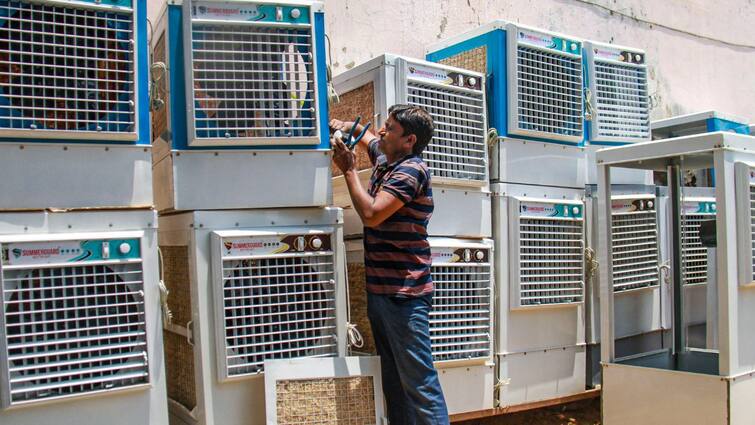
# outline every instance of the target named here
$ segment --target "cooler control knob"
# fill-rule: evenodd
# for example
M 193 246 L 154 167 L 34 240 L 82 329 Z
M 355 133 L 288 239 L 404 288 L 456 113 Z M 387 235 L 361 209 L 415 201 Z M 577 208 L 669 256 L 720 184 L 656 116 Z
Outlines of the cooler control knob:
M 477 81 L 475 77 L 469 77 L 468 80 L 468 84 L 473 87 L 475 86 Z
M 580 208 L 575 206 L 575 207 L 572 208 L 572 214 L 577 215 L 580 213 Z
M 124 242 L 119 245 L 119 251 L 122 255 L 126 255 L 130 253 L 131 249 L 131 245 L 125 242 Z
M 477 252 L 476 250 L 475 257 L 476 259 L 482 261 L 484 257 L 484 252 L 480 250 L 478 250 Z
M 576 43 L 571 43 L 570 48 L 572 51 L 576 51 L 577 47 Z
M 653 208 L 654 204 L 655 203 L 651 200 L 648 200 L 647 203 L 647 207 L 649 208 Z
M 641 55 L 637 54 L 635 56 L 635 61 L 637 62 L 641 62 L 642 58 Z
M 297 19 L 301 16 L 301 12 L 300 9 L 296 8 L 295 8 L 291 10 L 290 14 L 291 18 L 296 19 Z
M 322 246 L 322 241 L 321 239 L 316 237 L 317 238 L 313 238 L 311 241 L 312 248 L 316 249 L 320 249 Z
M 464 261 L 467 262 L 471 261 L 471 252 L 469 249 L 465 249 L 464 252 Z
M 305 238 L 302 236 L 298 236 L 300 237 L 297 237 L 294 244 L 294 248 L 298 251 L 304 251 L 304 250 L 306 246 Z
M 710 210 L 712 211 L 716 211 L 716 204 L 711 204 L 710 206 Z

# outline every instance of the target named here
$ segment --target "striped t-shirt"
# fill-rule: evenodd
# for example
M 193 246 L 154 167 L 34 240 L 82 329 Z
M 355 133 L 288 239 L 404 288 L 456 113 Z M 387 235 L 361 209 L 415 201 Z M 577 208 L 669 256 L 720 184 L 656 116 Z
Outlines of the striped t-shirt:
M 405 297 L 418 297 L 431 293 L 434 288 L 430 272 L 431 260 L 430 246 L 427 237 L 427 226 L 433 211 L 433 203 L 429 169 L 418 155 L 410 155 L 388 165 L 386 156 L 380 152 L 377 141 L 373 140 L 369 146 L 369 155 L 374 166 L 368 192 L 373 197 L 382 190 L 387 191 L 405 203 L 401 208 L 377 227 L 364 227 L 364 243 L 366 286 L 369 293 Z

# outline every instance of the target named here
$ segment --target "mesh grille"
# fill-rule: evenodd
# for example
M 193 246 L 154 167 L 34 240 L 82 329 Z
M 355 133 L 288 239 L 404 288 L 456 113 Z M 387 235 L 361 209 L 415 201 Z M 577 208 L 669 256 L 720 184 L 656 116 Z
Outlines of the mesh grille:
M 519 258 L 520 300 L 520 306 L 574 303 L 583 301 L 583 220 L 561 220 L 542 218 L 527 218 L 521 217 L 519 226 L 520 234 Z
M 682 233 L 682 259 L 684 267 L 684 284 L 705 284 L 707 281 L 707 266 L 708 262 L 707 255 L 707 249 L 702 246 L 699 233 L 701 222 L 716 216 L 712 214 L 685 214 L 683 217 Z
M 125 264 L 68 266 L 43 268 L 9 267 L 3 272 L 4 314 L 6 326 L 7 364 L 10 380 L 10 398 L 12 404 L 131 386 L 148 383 L 148 369 L 141 262 Z
M 234 376 L 262 372 L 265 359 L 283 359 L 303 357 L 321 357 L 337 355 L 334 259 L 331 255 L 286 256 L 244 260 L 224 260 L 222 297 L 223 303 L 223 324 L 225 335 L 226 369 L 228 376 Z
M 486 177 L 486 154 L 484 117 L 485 109 L 482 92 L 472 93 L 448 87 L 442 88 L 409 81 L 408 86 L 408 104 L 424 107 L 433 117 L 435 128 L 433 138 L 423 153 L 423 157 L 434 176 L 447 178 L 485 181 Z
M 489 357 L 491 353 L 491 340 L 490 336 L 491 316 L 490 302 L 491 292 L 490 264 L 473 264 L 432 266 L 431 271 L 435 288 L 433 299 L 433 307 L 430 313 L 430 327 L 431 347 L 434 361 L 440 361 Z
M 14 1 L 0 1 L 0 14 L 3 18 L 0 39 L 0 129 L 34 129 L 60 131 L 86 131 L 124 133 L 135 132 L 133 15 L 129 12 L 109 12 L 53 6 Z
M 604 62 L 596 61 L 594 65 L 595 70 L 594 74 L 596 91 L 595 96 L 597 104 L 598 136 L 609 137 L 617 137 L 630 140 L 648 140 L 650 136 L 649 103 L 648 98 L 646 69 Z
M 618 291 L 659 285 L 659 270 L 658 265 L 659 255 L 657 221 L 657 214 L 654 208 L 641 211 L 612 214 L 612 261 L 614 290 Z
M 288 28 L 241 25 L 204 24 L 194 23 L 192 34 L 193 78 L 195 113 L 195 135 L 198 139 L 217 138 L 260 138 L 281 137 L 280 144 L 286 144 L 286 138 L 314 136 L 316 132 L 314 92 L 315 88 L 311 28 Z
M 543 51 L 518 45 L 517 70 L 516 78 L 518 83 L 517 104 L 517 121 L 519 129 L 553 134 L 555 135 L 581 137 L 583 130 L 582 104 L 583 104 L 582 90 L 583 79 L 580 59 Z

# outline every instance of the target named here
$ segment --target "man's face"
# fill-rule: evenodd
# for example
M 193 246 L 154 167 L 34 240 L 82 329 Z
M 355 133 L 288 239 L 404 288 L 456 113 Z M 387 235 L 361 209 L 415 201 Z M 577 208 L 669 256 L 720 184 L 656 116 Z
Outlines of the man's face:
M 398 158 L 411 153 L 414 144 L 416 140 L 416 135 L 404 135 L 404 128 L 390 115 L 379 132 L 380 137 L 379 146 L 384 154 L 388 157 Z

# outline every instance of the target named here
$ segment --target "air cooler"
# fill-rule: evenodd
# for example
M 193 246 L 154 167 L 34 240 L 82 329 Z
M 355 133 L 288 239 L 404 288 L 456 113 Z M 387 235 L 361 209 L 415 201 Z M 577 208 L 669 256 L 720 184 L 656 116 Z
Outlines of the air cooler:
M 434 284 L 433 305 L 429 315 L 431 347 L 434 363 L 438 372 L 450 415 L 494 408 L 493 393 L 494 389 L 493 336 L 493 241 L 489 239 L 470 239 L 429 237 L 432 259 L 431 273 Z M 349 276 L 349 291 L 352 320 L 365 337 L 364 352 L 374 354 L 376 350 L 366 311 L 367 301 L 364 262 L 363 238 L 346 242 Z
M 153 158 L 158 210 L 227 209 L 257 207 L 303 207 L 328 205 L 330 193 L 330 166 L 325 69 L 323 4 L 318 2 L 224 1 L 191 1 L 166 6 L 157 22 L 152 45 L 154 62 L 152 77 L 158 101 L 153 99 Z
M 58 1 L 0 1 L 0 151 L 0 176 L 6 184 L 0 196 L 0 209 L 23 209 L 101 207 L 146 207 L 152 205 L 151 176 L 149 153 L 149 119 L 147 72 L 146 0 Z M 37 188 L 32 194 L 27 191 L 29 187 Z
M 595 145 L 620 145 L 650 140 L 650 101 L 648 93 L 648 82 L 646 53 L 642 50 L 614 45 L 594 42 L 585 42 L 586 79 L 588 110 L 590 119 L 587 127 L 589 143 Z
M 433 118 L 435 128 L 433 137 L 421 156 L 431 172 L 435 209 L 428 232 L 433 235 L 480 237 L 490 237 L 490 194 L 488 187 L 487 115 L 484 74 L 395 55 L 383 54 L 336 76 L 333 82 L 341 100 L 330 109 L 330 117 L 342 120 L 351 120 L 360 115 L 364 121 L 372 121 L 378 129 L 387 118 L 389 107 L 395 104 L 407 104 L 423 107 Z M 362 233 L 361 222 L 353 209 L 342 177 L 334 178 L 334 203 L 346 209 L 346 234 L 353 235 Z M 357 148 L 359 175 L 367 183 L 371 166 L 366 150 L 361 146 Z M 465 220 L 458 220 L 458 210 L 465 211 Z M 340 171 L 334 167 L 334 176 L 340 176 Z
M 496 249 L 494 264 L 496 275 L 496 338 L 497 378 L 502 384 L 496 394 L 501 406 L 515 405 L 570 395 L 584 391 L 585 386 L 584 261 L 585 237 L 585 215 L 584 190 L 575 189 L 507 184 L 493 184 L 493 224 Z
M 617 318 L 615 332 L 620 356 L 628 356 L 646 350 L 663 348 L 669 344 L 670 288 L 663 280 L 668 277 L 667 229 L 668 197 L 656 194 L 653 186 L 618 187 L 614 186 L 612 190 L 611 208 L 612 214 L 612 266 L 615 271 L 613 277 L 614 306 Z M 600 384 L 600 279 L 594 267 L 589 274 L 587 295 L 588 381 L 590 385 Z M 602 247 L 598 246 L 598 197 L 594 189 L 587 192 L 589 220 L 588 242 L 595 261 Z
M 166 328 L 165 337 L 169 409 L 172 422 L 195 424 L 265 424 L 264 365 L 266 360 L 344 356 L 346 343 L 346 320 L 341 209 L 335 208 L 313 208 L 309 209 L 234 211 L 196 211 L 160 217 L 160 244 L 165 264 L 165 282 L 171 293 L 169 301 L 174 312 L 173 324 Z
M 151 210 L 100 213 L 3 213 L 0 240 L 0 293 L 3 299 L 0 320 L 0 423 L 69 423 L 96 424 L 167 423 L 156 238 L 156 216 Z
M 558 143 L 577 145 L 583 143 L 585 134 L 583 88 L 582 43 L 579 39 L 503 21 L 495 21 L 464 34 L 439 42 L 428 49 L 427 60 L 473 70 L 488 76 L 486 88 L 489 99 L 489 125 L 497 129 L 501 136 L 542 140 Z

